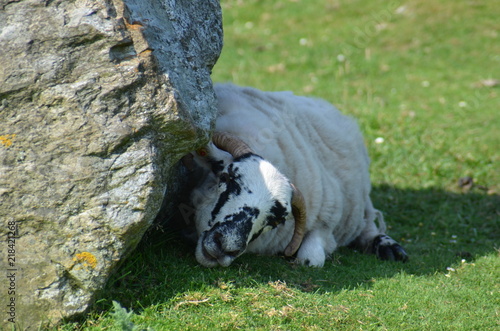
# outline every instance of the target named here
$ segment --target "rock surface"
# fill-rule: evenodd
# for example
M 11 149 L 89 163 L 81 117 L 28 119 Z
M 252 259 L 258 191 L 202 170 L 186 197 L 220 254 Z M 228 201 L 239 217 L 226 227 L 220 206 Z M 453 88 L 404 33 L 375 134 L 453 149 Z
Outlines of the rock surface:
M 171 194 L 173 168 L 183 154 L 207 142 L 215 114 L 215 103 L 210 74 L 222 48 L 222 27 L 220 7 L 217 0 L 195 1 L 167 0 L 107 0 L 63 1 L 22 0 L 0 2 L 0 227 L 1 247 L 0 267 L 7 275 L 0 284 L 1 326 L 10 328 L 14 321 L 19 329 L 36 329 L 40 323 L 53 323 L 85 312 L 91 304 L 96 292 L 104 286 L 110 273 L 137 244 L 158 213 L 165 195 Z

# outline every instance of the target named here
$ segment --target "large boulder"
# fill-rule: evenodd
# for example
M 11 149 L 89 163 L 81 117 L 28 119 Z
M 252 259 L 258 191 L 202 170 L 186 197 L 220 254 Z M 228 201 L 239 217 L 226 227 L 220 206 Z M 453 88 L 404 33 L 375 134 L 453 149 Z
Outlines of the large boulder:
M 191 1 L 169 0 L 102 0 L 50 1 L 36 0 L 10 1 L 2 0 L 0 7 L 0 205 L 1 271 L 5 273 L 0 284 L 1 328 L 16 324 L 18 329 L 36 329 L 40 323 L 51 323 L 83 313 L 89 308 L 97 291 L 104 286 L 111 272 L 136 245 L 155 218 L 166 195 L 172 194 L 174 165 L 187 152 L 207 142 L 215 115 L 215 101 L 210 74 L 222 48 L 222 27 L 220 6 L 217 0 Z

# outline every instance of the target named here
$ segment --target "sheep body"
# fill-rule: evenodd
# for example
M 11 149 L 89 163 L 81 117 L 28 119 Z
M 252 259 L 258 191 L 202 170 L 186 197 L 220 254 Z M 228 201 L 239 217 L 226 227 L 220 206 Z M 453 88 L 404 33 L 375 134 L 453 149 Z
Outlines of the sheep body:
M 306 234 L 297 255 L 298 262 L 308 265 L 323 266 L 326 257 L 338 247 L 354 243 L 368 251 L 376 237 L 384 234 L 385 226 L 380 212 L 373 207 L 370 197 L 369 160 L 360 130 L 353 119 L 343 114 L 324 100 L 294 95 L 290 92 L 265 92 L 246 87 L 240 87 L 230 84 L 216 84 L 215 89 L 218 100 L 218 114 L 215 130 L 230 133 L 240 138 L 257 154 L 270 163 L 301 190 L 306 202 L 307 217 Z M 285 223 L 263 233 L 249 243 L 246 252 L 265 254 L 277 254 L 283 251 L 293 234 L 293 217 L 289 212 Z M 215 176 L 208 174 L 204 182 L 193 194 L 193 202 L 197 209 L 196 221 L 199 232 L 206 230 L 203 219 L 218 196 L 213 187 L 218 184 Z M 211 153 L 230 163 L 230 156 L 210 145 Z M 382 241 L 387 248 L 397 245 L 396 256 L 400 246 L 389 237 L 390 241 Z M 379 228 L 373 222 L 379 218 Z

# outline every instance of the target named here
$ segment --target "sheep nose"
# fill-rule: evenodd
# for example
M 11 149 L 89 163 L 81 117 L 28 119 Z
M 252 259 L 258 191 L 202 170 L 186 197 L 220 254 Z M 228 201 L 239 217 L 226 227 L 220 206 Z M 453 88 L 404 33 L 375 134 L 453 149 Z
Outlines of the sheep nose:
M 217 250 L 221 254 L 218 256 L 213 256 L 217 258 L 223 255 L 235 258 L 242 253 L 245 248 L 246 247 L 242 247 L 240 240 L 234 240 L 237 238 L 229 238 L 225 236 L 219 231 L 215 231 L 212 237 L 213 242 Z
M 204 237 L 201 251 L 205 258 L 222 266 L 228 266 L 233 262 L 235 258 L 242 254 L 246 248 L 246 240 L 235 230 L 231 227 L 225 226 L 219 226 L 206 233 L 205 237 Z
M 196 251 L 196 256 L 199 263 L 207 267 L 211 267 L 222 266 L 227 267 L 240 255 L 245 251 L 247 245 L 245 237 L 240 234 L 233 226 L 219 224 L 211 229 L 202 233 L 199 239 Z

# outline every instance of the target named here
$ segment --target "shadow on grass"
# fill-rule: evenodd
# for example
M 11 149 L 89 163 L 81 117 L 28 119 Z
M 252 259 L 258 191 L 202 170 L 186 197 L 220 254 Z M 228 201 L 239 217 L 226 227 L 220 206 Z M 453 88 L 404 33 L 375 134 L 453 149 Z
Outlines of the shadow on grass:
M 236 287 L 253 287 L 280 280 L 302 291 L 321 293 L 371 286 L 374 279 L 389 278 L 401 272 L 418 276 L 446 272 L 446 268 L 464 260 L 470 261 L 494 251 L 500 237 L 500 197 L 479 191 L 464 193 L 453 193 L 435 189 L 409 190 L 384 185 L 373 188 L 372 196 L 376 207 L 384 211 L 386 222 L 389 227 L 388 233 L 403 244 L 410 256 L 410 262 L 404 264 L 377 260 L 374 256 L 361 254 L 346 248 L 341 248 L 328 260 L 324 268 L 309 268 L 295 265 L 281 257 L 246 255 L 238 258 L 230 267 L 209 269 L 199 266 L 195 259 L 193 247 L 184 242 L 172 232 L 152 231 L 146 236 L 137 249 L 110 280 L 101 297 L 96 306 L 97 311 L 110 309 L 112 299 L 118 301 L 123 305 L 138 310 L 149 305 L 163 303 L 188 291 L 200 291 L 227 282 Z

